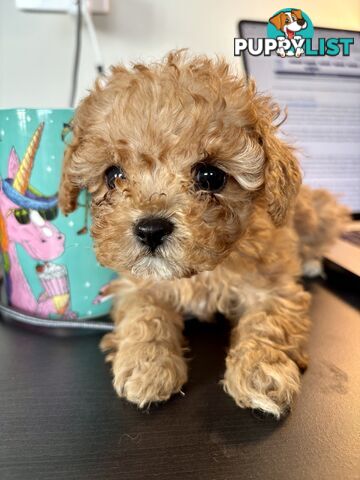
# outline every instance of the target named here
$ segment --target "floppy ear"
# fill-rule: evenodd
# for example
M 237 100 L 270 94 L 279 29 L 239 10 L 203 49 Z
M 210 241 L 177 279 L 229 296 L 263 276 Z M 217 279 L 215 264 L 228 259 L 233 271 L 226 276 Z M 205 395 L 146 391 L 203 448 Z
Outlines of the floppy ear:
M 15 178 L 17 172 L 19 168 L 20 163 L 19 158 L 15 149 L 15 147 L 12 147 L 10 153 L 8 161 L 8 177 L 11 178 Z
M 304 18 L 302 16 L 302 11 L 299 9 L 293 9 L 292 8 L 291 13 L 295 15 L 297 19 L 300 19 Z
M 292 148 L 275 136 L 274 132 L 267 134 L 263 139 L 263 144 L 266 158 L 265 171 L 265 184 L 264 188 L 266 201 L 268 206 L 268 212 L 275 226 L 283 226 L 286 222 L 288 213 L 292 208 L 300 187 L 302 178 L 298 162 L 293 152 Z
M 285 16 L 284 12 L 280 12 L 280 13 L 270 18 L 269 21 L 272 24 L 279 30 L 281 30 L 282 26 L 284 26 L 285 22 Z
M 107 95 L 104 96 L 100 93 L 107 89 L 107 85 L 111 78 L 105 78 L 99 77 L 95 82 L 94 87 L 87 96 L 83 98 L 77 107 L 73 118 L 71 122 L 72 138 L 71 142 L 67 147 L 64 156 L 61 179 L 58 196 L 58 203 L 61 210 L 64 214 L 72 213 L 77 207 L 77 199 L 81 190 L 88 188 L 91 182 L 89 177 L 94 170 L 96 174 L 97 166 L 91 166 L 85 155 L 85 147 L 89 145 L 89 137 L 94 138 L 87 133 L 93 124 L 103 122 L 102 108 L 107 106 L 114 98 L 113 89 L 110 88 Z M 112 68 L 113 75 L 122 73 L 127 70 L 122 66 Z M 97 142 L 98 149 L 101 142 Z
M 64 156 L 60 186 L 58 196 L 58 203 L 61 210 L 65 215 L 74 211 L 77 207 L 77 199 L 81 188 L 74 173 L 74 159 L 79 143 L 78 137 L 76 133 L 76 129 L 74 127 L 72 143 L 67 148 Z
M 265 155 L 264 184 L 264 194 L 267 205 L 267 210 L 275 226 L 281 226 L 286 223 L 288 214 L 291 209 L 299 190 L 302 178 L 300 168 L 297 160 L 294 154 L 294 150 L 276 135 L 278 127 L 272 123 L 280 116 L 280 108 L 267 97 L 257 94 L 254 82 L 250 82 L 249 87 L 252 99 L 252 104 L 256 109 L 256 131 Z

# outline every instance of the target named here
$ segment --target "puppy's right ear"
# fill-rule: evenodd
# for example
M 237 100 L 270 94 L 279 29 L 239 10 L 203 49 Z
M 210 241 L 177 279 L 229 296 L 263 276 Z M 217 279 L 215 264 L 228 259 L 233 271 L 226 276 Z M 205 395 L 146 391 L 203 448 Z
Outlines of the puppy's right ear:
M 61 181 L 58 196 L 58 204 L 64 215 L 68 214 L 74 211 L 77 207 L 77 200 L 81 187 L 78 182 L 74 170 L 74 161 L 79 144 L 79 140 L 74 129 L 74 134 L 72 142 L 67 148 L 65 152 L 63 163 Z
M 77 107 L 73 118 L 71 122 L 72 138 L 71 142 L 66 148 L 63 161 L 61 180 L 58 195 L 58 206 L 65 215 L 75 211 L 78 205 L 77 201 L 80 191 L 88 187 L 88 181 L 89 166 L 84 155 L 84 150 L 88 143 L 86 133 L 93 124 L 99 122 L 98 118 L 94 119 L 94 115 L 101 110 L 101 106 L 110 100 L 99 94 L 107 88 L 108 78 L 99 77 L 96 81 L 94 87 L 86 97 L 82 99 Z M 114 67 L 113 74 L 117 70 Z M 118 72 L 122 71 L 119 66 Z
M 285 14 L 284 12 L 280 12 L 280 13 L 270 18 L 269 21 L 272 24 L 279 30 L 281 30 L 281 28 L 285 23 Z

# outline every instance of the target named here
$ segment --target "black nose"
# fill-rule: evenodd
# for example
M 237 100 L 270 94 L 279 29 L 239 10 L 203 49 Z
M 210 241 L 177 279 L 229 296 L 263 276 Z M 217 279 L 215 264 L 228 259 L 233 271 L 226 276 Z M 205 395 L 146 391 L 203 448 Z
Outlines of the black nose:
M 303 26 L 305 24 L 305 20 L 303 19 L 298 19 L 297 22 L 299 26 Z
M 165 218 L 159 217 L 152 217 L 148 218 L 145 218 L 139 221 L 135 226 L 135 233 L 139 240 L 153 251 L 163 242 L 164 238 L 172 233 L 174 226 L 172 222 Z

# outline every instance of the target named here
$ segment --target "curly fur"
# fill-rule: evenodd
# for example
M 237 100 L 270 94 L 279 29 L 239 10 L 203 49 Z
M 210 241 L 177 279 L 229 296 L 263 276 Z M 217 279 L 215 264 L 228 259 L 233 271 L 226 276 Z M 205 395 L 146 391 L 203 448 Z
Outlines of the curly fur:
M 59 198 L 61 209 L 67 214 L 76 208 L 76 199 L 81 188 L 88 188 L 92 195 L 93 235 L 96 254 L 101 263 L 121 273 L 121 278 L 111 286 L 115 296 L 113 314 L 116 330 L 103 338 L 102 347 L 112 365 L 116 393 L 141 406 L 167 399 L 181 388 L 187 378 L 187 369 L 183 354 L 184 341 L 182 335 L 184 313 L 190 312 L 208 321 L 219 310 L 231 320 L 234 326 L 223 385 L 239 406 L 261 409 L 278 417 L 288 409 L 300 385 L 300 369 L 306 368 L 307 358 L 304 349 L 310 325 L 308 316 L 309 296 L 298 283 L 304 263 L 320 259 L 325 249 L 335 238 L 346 215 L 329 194 L 302 189 L 300 195 L 301 174 L 293 149 L 276 136 L 279 109 L 270 99 L 257 93 L 253 82 L 239 78 L 223 60 L 213 60 L 206 57 L 189 57 L 182 51 L 170 53 L 162 62 L 149 65 L 115 66 L 104 84 L 98 82 L 91 93 L 80 103 L 74 119 L 74 139 L 66 152 Z M 135 237 L 132 226 L 139 218 L 155 214 L 171 219 L 175 225 L 174 231 L 153 256 Z M 195 191 L 192 168 L 200 161 L 212 163 L 228 173 L 228 182 L 221 192 L 213 194 Z M 121 165 L 127 178 L 117 180 L 115 189 L 109 191 L 104 180 L 104 172 L 110 165 Z

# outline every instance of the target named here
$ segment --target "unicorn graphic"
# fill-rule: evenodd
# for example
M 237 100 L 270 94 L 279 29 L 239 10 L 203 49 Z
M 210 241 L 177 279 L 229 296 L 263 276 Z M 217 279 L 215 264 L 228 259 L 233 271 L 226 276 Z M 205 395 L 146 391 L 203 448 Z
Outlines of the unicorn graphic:
M 8 178 L 0 180 L 0 245 L 3 257 L 6 290 L 9 304 L 27 313 L 34 314 L 41 317 L 58 316 L 69 318 L 76 318 L 76 314 L 70 310 L 70 294 L 68 277 L 66 267 L 50 262 L 63 254 L 65 237 L 51 222 L 57 215 L 57 195 L 45 196 L 30 185 L 30 178 L 44 126 L 42 122 L 34 133 L 23 158 L 20 162 L 14 146 L 11 150 L 8 159 Z M 20 245 L 30 257 L 44 263 L 38 263 L 35 270 L 44 291 L 36 299 L 21 267 L 18 257 L 16 245 Z

